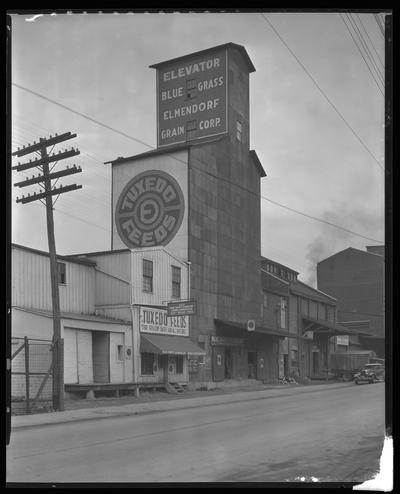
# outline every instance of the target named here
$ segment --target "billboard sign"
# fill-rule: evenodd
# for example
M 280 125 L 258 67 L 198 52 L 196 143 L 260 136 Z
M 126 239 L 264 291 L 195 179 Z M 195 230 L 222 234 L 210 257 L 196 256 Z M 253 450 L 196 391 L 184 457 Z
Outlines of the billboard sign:
M 115 222 L 118 233 L 122 241 L 131 249 L 164 245 L 168 244 L 175 236 L 183 220 L 185 206 L 183 193 L 177 181 L 170 175 L 159 170 L 151 170 L 139 174 L 130 180 L 121 193 L 116 204 L 115 217 Z
M 181 316 L 169 317 L 166 309 L 153 308 L 140 306 L 140 332 L 145 333 L 161 334 L 174 335 L 189 336 L 189 320 L 188 316 Z
M 157 68 L 157 119 L 158 135 L 157 142 L 159 147 L 181 143 L 228 132 L 227 105 L 227 92 L 228 88 L 227 73 L 227 50 L 222 49 L 210 53 L 193 55 L 193 58 L 186 57 L 182 60 L 176 60 Z

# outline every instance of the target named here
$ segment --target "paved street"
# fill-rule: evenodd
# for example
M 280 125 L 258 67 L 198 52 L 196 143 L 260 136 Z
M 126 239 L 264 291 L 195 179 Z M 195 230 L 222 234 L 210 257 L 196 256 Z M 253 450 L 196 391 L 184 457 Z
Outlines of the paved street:
M 7 482 L 14 482 L 270 482 L 306 480 L 361 482 L 372 477 L 378 466 L 384 438 L 384 383 L 377 383 L 372 385 L 333 387 L 305 387 L 293 394 L 195 408 L 167 411 L 160 413 L 82 421 L 13 430 L 7 453 Z

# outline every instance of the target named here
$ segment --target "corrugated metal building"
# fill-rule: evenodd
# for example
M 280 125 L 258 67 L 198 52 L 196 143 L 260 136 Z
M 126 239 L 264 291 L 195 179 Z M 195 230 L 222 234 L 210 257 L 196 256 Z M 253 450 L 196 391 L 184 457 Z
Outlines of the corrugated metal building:
M 132 382 L 132 360 L 129 356 L 132 345 L 132 333 L 130 325 L 126 320 L 101 316 L 96 313 L 95 295 L 96 291 L 96 263 L 90 260 L 63 256 L 58 256 L 58 277 L 60 296 L 61 324 L 61 336 L 64 340 L 64 379 L 66 384 L 111 383 Z M 48 340 L 52 340 L 53 334 L 50 271 L 50 262 L 48 253 L 14 244 L 12 248 L 12 336 Z

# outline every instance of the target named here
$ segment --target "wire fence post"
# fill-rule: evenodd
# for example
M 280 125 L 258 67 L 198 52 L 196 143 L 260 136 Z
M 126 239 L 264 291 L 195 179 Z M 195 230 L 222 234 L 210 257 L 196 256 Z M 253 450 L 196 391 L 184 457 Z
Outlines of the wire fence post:
M 64 411 L 64 338 L 59 338 L 57 342 L 57 354 L 58 364 L 57 369 L 58 377 L 57 375 L 58 385 L 58 394 L 59 392 L 58 401 L 58 411 Z
M 24 339 L 25 361 L 25 376 L 26 398 L 26 413 L 30 415 L 30 389 L 29 368 L 29 344 L 28 339 L 25 335 Z

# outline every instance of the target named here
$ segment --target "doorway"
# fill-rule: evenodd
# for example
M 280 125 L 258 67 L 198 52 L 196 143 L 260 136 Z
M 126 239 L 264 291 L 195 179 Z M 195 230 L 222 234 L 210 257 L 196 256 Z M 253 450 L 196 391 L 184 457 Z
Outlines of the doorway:
M 225 355 L 224 348 L 222 347 L 213 347 L 213 380 L 216 381 L 223 381 L 224 379 L 225 365 Z
M 224 378 L 227 379 L 232 379 L 232 350 L 229 348 L 225 348 L 225 369 Z
M 319 373 L 319 352 L 317 351 L 313 351 L 312 354 L 312 372 L 314 376 L 317 376 Z
M 256 356 L 256 352 L 250 351 L 248 353 L 248 379 L 255 379 L 256 377 L 256 367 L 257 363 Z
M 288 354 L 283 354 L 283 363 L 284 377 L 288 377 L 289 375 L 288 358 Z
M 109 332 L 96 331 L 92 331 L 92 344 L 93 366 L 93 381 L 96 383 L 110 383 L 110 361 L 109 354 L 110 356 L 109 347 Z

